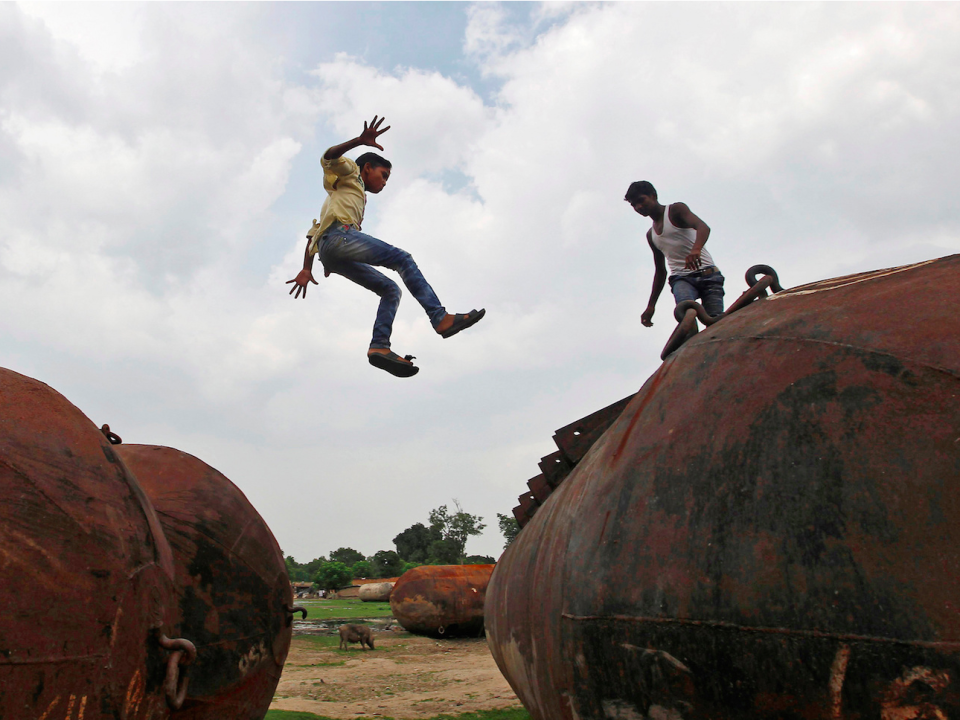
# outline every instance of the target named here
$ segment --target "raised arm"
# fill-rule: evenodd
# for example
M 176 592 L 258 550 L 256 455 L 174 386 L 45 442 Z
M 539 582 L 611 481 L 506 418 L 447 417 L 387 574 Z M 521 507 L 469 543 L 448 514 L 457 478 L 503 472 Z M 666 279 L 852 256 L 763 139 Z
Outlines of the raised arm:
M 664 287 L 667 277 L 666 265 L 663 253 L 653 245 L 650 231 L 648 230 L 646 238 L 654 256 L 655 272 L 650 298 L 647 307 L 641 316 L 641 322 L 644 326 L 649 327 L 653 325 L 652 320 L 655 310 L 656 303 Z
M 383 148 L 377 141 L 378 136 L 386 132 L 390 127 L 379 129 L 384 120 L 382 117 L 375 116 L 370 123 L 364 122 L 364 130 L 360 135 L 353 139 L 332 147 L 326 151 L 323 157 L 327 160 L 333 160 L 340 157 L 346 152 L 360 146 L 371 146 L 383 151 Z
M 695 242 L 693 247 L 685 259 L 685 269 L 696 270 L 702 266 L 701 252 L 710 234 L 710 227 L 696 215 L 683 202 L 678 202 L 671 205 L 669 209 L 671 222 L 678 227 L 695 229 L 696 233 Z

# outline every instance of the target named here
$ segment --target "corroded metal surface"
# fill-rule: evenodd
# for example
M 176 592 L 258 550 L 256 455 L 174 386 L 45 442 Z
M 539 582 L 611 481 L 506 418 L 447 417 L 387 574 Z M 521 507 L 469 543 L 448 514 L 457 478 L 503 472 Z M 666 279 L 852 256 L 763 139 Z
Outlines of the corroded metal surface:
M 777 293 L 709 326 L 671 355 L 504 553 L 491 579 L 486 608 L 487 639 L 498 664 L 535 720 L 595 720 L 610 718 L 960 718 L 960 316 L 952 300 L 960 290 L 960 255 L 936 261 L 827 281 Z
M 126 444 L 114 446 L 126 465 L 134 472 L 155 507 L 174 554 L 178 597 L 176 622 L 179 633 L 197 646 L 197 659 L 189 669 L 190 679 L 182 709 L 175 714 L 176 720 L 261 720 L 265 715 L 282 670 L 291 639 L 292 594 L 281 551 L 266 523 L 236 486 L 215 469 L 191 455 L 166 447 Z
M 397 581 L 390 596 L 390 605 L 396 620 L 409 632 L 432 636 L 461 636 L 482 634 L 484 626 L 484 603 L 486 590 L 494 565 L 474 565 L 422 566 L 406 571 Z
M 360 600 L 366 602 L 387 602 L 392 592 L 395 582 L 382 582 L 380 583 L 369 583 L 360 586 L 358 593 Z
M 44 383 L 0 368 L 0 646 L 0 719 L 91 720 L 103 719 L 154 720 L 169 717 L 163 686 L 168 652 L 158 644 L 161 633 L 171 634 L 164 618 L 171 605 L 173 568 L 171 552 L 150 503 L 102 433 L 76 407 Z

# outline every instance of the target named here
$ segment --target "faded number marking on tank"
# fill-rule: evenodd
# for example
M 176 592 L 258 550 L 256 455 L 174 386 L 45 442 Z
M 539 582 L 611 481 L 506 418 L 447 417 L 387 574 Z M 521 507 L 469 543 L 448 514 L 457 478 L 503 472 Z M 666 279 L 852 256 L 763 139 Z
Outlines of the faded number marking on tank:
M 129 682 L 126 694 L 126 698 L 124 708 L 124 717 L 129 718 L 135 717 L 144 698 L 145 688 L 145 683 L 143 677 L 142 670 L 138 670 Z
M 78 696 L 71 694 L 67 702 L 66 713 L 63 720 L 83 720 L 85 708 L 87 701 L 87 696 L 83 696 L 79 698 L 79 705 L 77 705 Z M 62 696 L 57 695 L 38 720 L 52 720 L 52 713 L 59 704 Z M 76 704 L 77 708 L 77 715 L 73 716 L 73 711 Z
M 263 640 L 256 646 L 251 647 L 249 651 L 240 658 L 239 665 L 239 669 L 242 675 L 245 675 L 256 667 L 267 655 L 267 650 Z

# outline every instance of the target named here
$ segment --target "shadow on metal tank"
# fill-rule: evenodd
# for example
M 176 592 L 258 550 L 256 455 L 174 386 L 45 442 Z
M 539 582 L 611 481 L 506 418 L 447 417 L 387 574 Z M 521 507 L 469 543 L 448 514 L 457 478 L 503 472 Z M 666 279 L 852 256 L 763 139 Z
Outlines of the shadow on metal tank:
M 282 671 L 291 640 L 292 593 L 281 550 L 266 523 L 244 495 L 227 477 L 195 457 L 172 448 L 120 443 L 114 448 L 138 479 L 153 504 L 173 551 L 177 596 L 175 621 L 181 633 L 195 643 L 198 655 L 191 669 L 187 697 L 175 717 L 184 720 L 260 720 L 265 716 Z
M 141 488 L 98 428 L 64 397 L 43 383 L 5 369 L 0 369 L 0 648 L 0 717 L 12 720 L 34 718 L 121 718 L 152 720 L 170 717 L 164 683 L 172 682 L 171 701 L 181 687 L 181 661 L 189 659 L 188 644 L 176 643 L 173 654 L 161 645 L 169 645 L 165 618 L 172 604 L 173 560 L 156 515 Z
M 960 255 L 933 261 L 814 283 L 759 299 L 666 352 L 666 360 L 555 491 L 547 497 L 496 565 L 487 595 L 487 639 L 497 663 L 535 720 L 596 720 L 611 718 L 960 718 L 960 317 L 953 300 L 960 292 Z
M 420 566 L 407 571 L 398 579 L 389 598 L 394 617 L 408 632 L 435 637 L 480 636 L 484 629 L 484 604 L 486 590 L 494 565 L 475 565 Z

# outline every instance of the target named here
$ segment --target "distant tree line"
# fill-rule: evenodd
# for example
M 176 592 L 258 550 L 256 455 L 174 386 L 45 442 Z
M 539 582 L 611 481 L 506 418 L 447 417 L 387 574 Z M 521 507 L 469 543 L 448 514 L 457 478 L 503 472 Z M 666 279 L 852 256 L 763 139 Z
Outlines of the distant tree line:
M 292 581 L 312 582 L 320 589 L 334 591 L 349 585 L 353 579 L 398 577 L 411 568 L 423 565 L 474 564 L 495 563 L 495 558 L 488 556 L 466 555 L 465 548 L 469 537 L 479 535 L 486 526 L 482 517 L 465 512 L 455 499 L 453 513 L 445 504 L 429 512 L 427 524 L 416 523 L 399 534 L 393 540 L 396 550 L 381 550 L 368 557 L 353 548 L 343 547 L 305 563 L 299 563 L 289 554 L 285 558 L 288 575 Z M 504 522 L 507 516 L 498 515 L 501 530 L 509 543 L 513 536 L 508 537 Z

